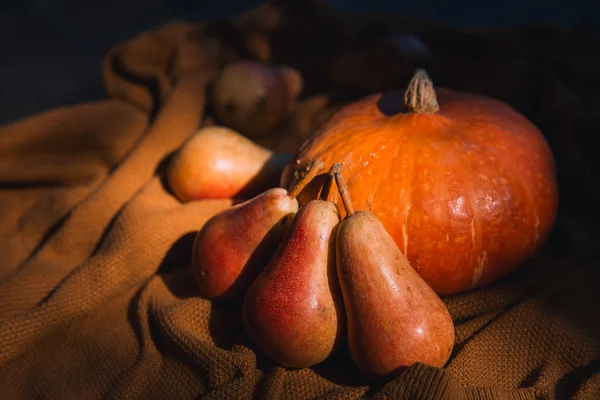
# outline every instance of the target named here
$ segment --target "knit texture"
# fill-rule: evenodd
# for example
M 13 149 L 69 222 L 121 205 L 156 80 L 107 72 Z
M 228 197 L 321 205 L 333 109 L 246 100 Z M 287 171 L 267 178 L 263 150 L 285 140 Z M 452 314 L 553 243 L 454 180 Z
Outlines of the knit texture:
M 228 21 L 211 21 L 201 24 L 174 22 L 117 45 L 108 53 L 102 70 L 108 99 L 49 111 L 0 128 L 0 309 L 0 397 L 14 399 L 193 399 L 358 399 L 600 399 L 600 234 L 598 212 L 600 185 L 595 143 L 600 124 L 600 80 L 600 37 L 583 27 L 566 30 L 546 26 L 497 31 L 458 31 L 438 25 L 406 21 L 391 17 L 339 16 L 319 2 L 278 2 L 272 2 Z M 205 200 L 182 204 L 168 191 L 163 172 L 170 155 L 202 125 L 214 123 L 206 104 L 207 85 L 221 66 L 235 58 L 264 58 L 300 69 L 310 84 L 284 125 L 260 142 L 278 151 L 292 151 L 341 105 L 370 92 L 395 86 L 403 64 L 388 54 L 380 60 L 372 53 L 363 64 L 334 74 L 336 57 L 351 44 L 365 47 L 376 35 L 409 30 L 417 32 L 437 51 L 427 70 L 437 84 L 499 97 L 523 113 L 542 129 L 555 154 L 562 201 L 554 232 L 543 249 L 510 276 L 486 288 L 444 298 L 456 326 L 456 347 L 445 369 L 415 364 L 387 382 L 370 382 L 355 368 L 346 348 L 314 368 L 295 370 L 278 366 L 263 355 L 244 334 L 239 305 L 215 305 L 200 296 L 188 267 L 193 236 L 212 215 L 230 206 L 234 200 Z M 261 34 L 270 41 L 270 52 L 266 54 L 243 36 Z M 372 72 L 357 75 L 361 67 Z M 388 73 L 395 62 L 397 73 Z

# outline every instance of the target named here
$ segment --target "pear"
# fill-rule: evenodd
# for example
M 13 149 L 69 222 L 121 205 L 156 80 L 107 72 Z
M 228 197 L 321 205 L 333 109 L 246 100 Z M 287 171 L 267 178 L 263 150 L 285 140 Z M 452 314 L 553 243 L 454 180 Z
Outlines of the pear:
M 303 87 L 302 75 L 296 70 L 287 66 L 277 66 L 262 62 L 250 60 L 240 60 L 225 66 L 213 80 L 209 92 L 210 106 L 221 123 L 237 130 L 251 138 L 257 139 L 269 134 L 282 123 L 292 110 L 295 100 L 301 92 Z
M 310 201 L 299 210 L 277 251 L 265 269 L 250 288 L 244 300 L 242 315 L 246 332 L 252 340 L 268 357 L 284 366 L 292 368 L 303 368 L 317 364 L 325 360 L 338 346 L 344 335 L 345 320 L 343 312 L 343 304 L 337 283 L 335 268 L 335 232 L 340 219 L 338 208 L 334 203 L 318 199 Z
M 354 211 L 345 181 L 340 173 L 340 166 L 336 164 L 334 174 L 347 215 L 340 224 L 337 235 L 337 271 L 339 283 L 342 292 L 347 320 L 348 343 L 351 355 L 355 363 L 366 375 L 376 378 L 385 378 L 416 362 L 442 368 L 448 360 L 454 345 L 454 326 L 450 315 L 444 303 L 425 281 L 419 276 L 376 216 L 368 211 Z
M 199 130 L 176 152 L 167 169 L 167 181 L 172 191 L 180 201 L 185 202 L 202 199 L 227 198 L 248 198 L 277 185 L 279 177 L 290 158 L 290 154 L 274 152 L 257 144 L 233 130 L 219 126 L 210 126 Z
M 193 246 L 191 268 L 202 295 L 207 299 L 237 302 L 242 300 L 248 288 L 265 266 L 277 248 L 294 215 L 298 209 L 298 202 L 296 197 L 303 189 L 324 167 L 322 162 L 314 161 L 306 176 L 289 192 L 283 188 L 272 188 L 246 201 L 213 216 L 196 235 Z

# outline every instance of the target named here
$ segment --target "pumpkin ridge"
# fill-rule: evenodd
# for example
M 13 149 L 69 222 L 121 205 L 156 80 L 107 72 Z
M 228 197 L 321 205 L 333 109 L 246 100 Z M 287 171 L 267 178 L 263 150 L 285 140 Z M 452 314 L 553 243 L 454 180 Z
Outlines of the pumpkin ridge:
M 435 113 L 437 114 L 429 115 L 424 115 L 424 116 L 429 118 L 429 119 L 434 121 L 438 126 L 440 129 L 448 129 L 449 126 L 454 124 L 454 121 L 446 116 L 440 113 Z
M 372 212 L 372 205 L 374 201 L 374 197 L 376 193 L 379 193 L 379 190 L 381 186 L 381 184 L 383 180 L 383 174 L 377 174 L 378 176 L 377 182 L 375 186 L 375 188 L 370 195 L 371 200 L 367 199 L 367 203 L 366 208 L 368 211 Z M 391 170 L 391 166 L 393 162 L 393 158 L 389 157 L 389 165 L 388 170 Z M 380 148 L 382 143 L 384 142 L 383 138 L 381 141 L 377 142 L 377 143 L 376 147 Z
M 423 167 L 419 165 L 421 160 L 420 156 L 423 152 L 424 146 L 429 145 L 433 135 L 430 133 L 425 135 L 420 132 L 415 132 L 420 120 L 425 119 L 428 123 L 432 120 L 440 124 L 440 131 L 447 130 L 447 126 L 441 123 L 440 117 L 447 119 L 436 112 L 435 114 L 408 113 L 404 115 L 410 116 L 412 124 L 411 129 L 411 135 L 406 139 L 412 143 L 412 148 L 408 151 L 410 163 L 409 182 L 407 186 L 409 188 L 406 205 L 404 213 L 404 223 L 402 229 L 402 233 L 405 255 L 408 259 L 408 234 L 412 225 L 411 214 L 413 211 L 412 205 L 415 197 L 415 181 L 418 185 L 418 179 L 415 179 L 415 173 Z M 422 196 L 420 200 L 421 205 L 425 204 Z M 453 137 L 460 140 L 460 136 L 454 135 Z M 416 270 L 418 269 L 418 264 L 412 267 Z M 420 224 L 424 224 L 423 219 Z M 414 254 L 418 257 L 418 252 Z M 400 150 L 400 145 L 397 149 Z
M 400 153 L 404 154 L 404 150 L 406 149 L 406 143 L 414 143 L 411 136 L 405 134 L 405 129 L 402 125 L 393 129 L 389 129 L 389 120 L 386 119 L 381 120 L 382 127 L 380 128 L 388 131 L 388 135 L 381 135 L 380 139 L 375 147 L 375 151 L 380 150 L 382 146 L 389 149 L 392 144 L 389 142 L 394 142 L 393 145 L 395 147 L 394 153 L 386 157 L 388 161 L 387 168 L 380 168 L 381 171 L 387 171 L 387 173 L 376 174 L 380 176 L 372 193 L 378 194 L 384 180 L 383 178 L 392 174 L 394 170 L 394 166 L 400 158 Z M 371 203 L 375 204 L 375 209 L 377 209 L 384 206 L 386 198 L 385 196 L 380 195 L 373 199 Z M 408 212 L 410 208 L 410 199 L 407 203 L 409 207 L 404 211 Z M 405 152 L 410 156 L 411 152 Z M 379 200 L 383 198 L 383 202 Z M 367 199 L 367 206 L 369 203 Z M 399 203 L 398 199 L 395 200 Z M 409 199 L 413 196 L 411 195 Z
M 533 199 L 532 195 L 515 165 L 507 160 L 503 151 L 495 147 L 487 141 L 483 142 L 474 138 L 468 138 L 472 143 L 476 143 L 481 150 L 490 155 L 494 156 L 498 164 L 507 171 L 507 175 L 512 178 L 511 182 L 504 184 L 504 188 L 510 193 L 512 198 L 514 195 L 516 185 L 522 190 L 525 197 L 524 201 L 526 201 L 533 206 L 534 213 L 537 215 L 537 211 L 533 205 Z M 509 131 L 516 135 L 517 132 L 513 130 L 509 130 L 503 127 L 497 127 L 503 135 L 498 135 L 496 129 L 493 130 L 493 136 L 497 141 L 513 143 L 510 137 L 504 133 Z M 506 207 L 510 205 L 506 201 L 502 200 L 503 210 L 502 214 L 509 215 L 512 213 L 513 207 Z M 483 238 L 483 229 L 480 233 L 481 239 Z M 475 168 L 471 171 L 476 172 Z M 502 275 L 506 275 L 505 271 Z M 490 133 L 488 130 L 488 136 Z M 471 186 L 473 181 L 471 180 Z
M 533 243 L 531 247 L 530 254 L 534 252 L 536 248 L 539 238 L 538 226 L 539 222 L 539 217 L 535 203 L 533 194 L 531 192 L 528 185 L 524 181 L 522 176 L 516 168 L 514 164 L 510 163 L 506 163 L 511 171 L 513 176 L 515 176 L 520 185 L 523 189 L 529 203 L 533 209 L 534 216 L 537 222 L 534 226 L 535 231 Z M 498 150 L 491 148 L 496 152 Z
M 408 162 L 409 170 L 406 174 L 408 182 L 407 186 L 407 197 L 406 204 L 404 208 L 404 221 L 402 227 L 402 233 L 404 252 L 405 257 L 408 257 L 408 233 L 407 233 L 410 220 L 409 215 L 411 211 L 414 192 L 414 185 L 413 187 L 416 160 L 413 156 L 414 150 L 418 150 L 415 145 L 414 136 L 412 141 L 406 140 L 406 142 L 410 142 L 412 147 L 411 151 L 405 151 L 404 153 L 408 154 Z M 398 145 L 394 159 L 396 159 L 401 150 L 407 150 L 402 148 Z M 421 147 L 422 145 L 422 139 L 421 141 Z
M 487 142 L 483 145 L 481 145 L 478 140 L 478 146 L 489 154 L 493 155 L 502 167 L 507 169 L 509 171 L 508 175 L 512 177 L 516 177 L 512 184 L 506 184 L 505 186 L 511 194 L 515 191 L 513 185 L 518 184 L 522 190 L 525 196 L 524 200 L 531 204 L 534 214 L 537 218 L 537 210 L 534 204 L 533 197 L 521 175 L 514 164 L 506 161 L 502 151 L 492 146 Z M 503 214 L 507 215 L 512 212 L 512 207 L 508 208 L 506 202 L 502 201 L 504 207 Z M 502 141 L 510 140 L 504 136 L 495 136 Z M 534 249 L 538 242 L 534 242 L 532 249 Z M 472 180 L 468 180 L 471 187 L 472 187 Z M 483 229 L 480 234 L 481 238 L 483 234 Z M 477 171 L 473 167 L 472 172 Z
M 466 198 L 464 203 L 468 204 L 471 211 L 471 226 L 472 244 L 471 259 L 470 263 L 473 271 L 473 276 L 469 288 L 475 288 L 483 276 L 485 270 L 487 258 L 487 254 L 483 248 L 483 228 L 473 198 L 475 190 L 472 175 L 478 172 L 476 167 L 472 168 L 470 164 L 466 162 L 467 157 L 458 157 L 459 161 L 463 164 L 464 171 L 467 171 L 463 175 L 463 184 L 468 189 L 463 192 Z
M 355 135 L 362 133 L 356 129 L 369 124 L 361 124 L 359 125 L 355 125 L 349 128 L 344 129 L 340 129 L 336 132 L 336 136 L 341 136 L 344 132 L 349 133 L 346 137 L 351 136 L 357 136 Z M 321 154 L 325 155 L 331 151 L 333 147 L 339 146 L 339 142 L 337 140 L 333 140 L 326 144 L 324 148 L 316 148 L 316 151 Z M 319 134 L 319 138 L 321 138 L 321 134 Z M 336 161 L 342 162 L 342 160 L 338 160 Z

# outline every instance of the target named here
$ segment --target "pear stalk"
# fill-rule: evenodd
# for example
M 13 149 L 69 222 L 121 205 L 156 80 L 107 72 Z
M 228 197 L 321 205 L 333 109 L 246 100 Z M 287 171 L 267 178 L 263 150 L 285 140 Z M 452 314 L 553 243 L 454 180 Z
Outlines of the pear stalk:
M 338 163 L 331 167 L 338 187 L 338 190 L 348 217 L 354 214 L 355 212 L 349 192 L 348 187 L 345 180 L 341 174 L 341 169 L 342 165 Z
M 325 166 L 323 162 L 319 160 L 313 160 L 306 175 L 289 191 L 288 196 L 294 200 L 314 178 L 323 170 Z
M 336 167 L 340 165 L 341 164 L 334 164 L 330 169 L 326 181 L 321 190 L 321 192 L 319 196 L 319 199 L 323 201 L 328 201 L 331 191 L 333 184 L 334 179 L 335 179 L 334 175 Z

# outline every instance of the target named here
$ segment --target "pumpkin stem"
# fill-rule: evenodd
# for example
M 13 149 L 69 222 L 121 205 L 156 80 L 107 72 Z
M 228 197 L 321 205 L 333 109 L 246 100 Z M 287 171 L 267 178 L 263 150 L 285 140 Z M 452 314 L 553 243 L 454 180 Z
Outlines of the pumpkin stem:
M 309 167 L 308 166 L 308 171 L 306 175 L 288 192 L 288 196 L 292 199 L 297 197 L 304 189 L 321 171 L 325 166 L 323 162 L 318 160 L 313 160 Z
M 418 113 L 434 113 L 439 111 L 439 107 L 436 94 L 433 85 L 433 83 L 424 69 L 417 69 L 413 77 L 409 83 L 404 96 L 404 101 L 405 107 L 409 112 Z
M 355 211 L 352 202 L 347 185 L 344 178 L 341 174 L 341 169 L 342 165 L 338 163 L 332 166 L 331 171 L 333 172 L 339 192 L 347 214 L 347 216 L 353 215 Z

